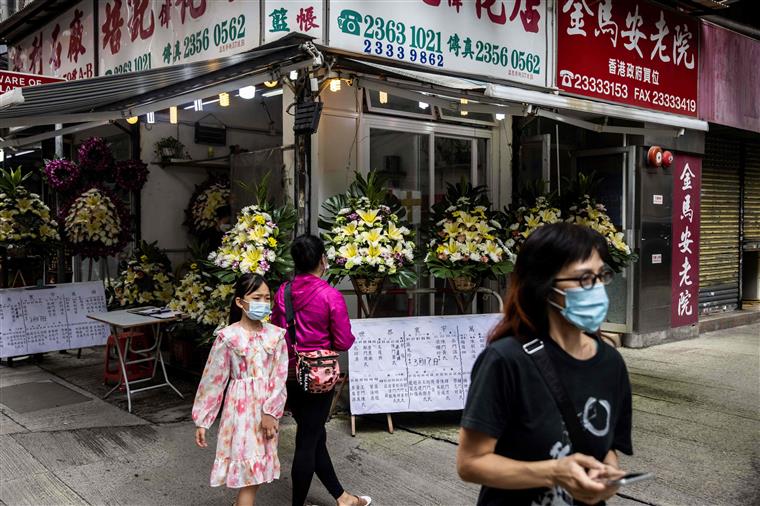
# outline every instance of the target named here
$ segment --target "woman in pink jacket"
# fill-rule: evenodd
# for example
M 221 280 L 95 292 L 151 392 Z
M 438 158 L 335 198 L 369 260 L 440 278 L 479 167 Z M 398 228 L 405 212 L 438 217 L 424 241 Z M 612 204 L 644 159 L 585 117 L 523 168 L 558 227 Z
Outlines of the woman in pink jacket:
M 347 351 L 354 343 L 347 309 L 342 294 L 321 278 L 327 269 L 324 243 L 313 235 L 303 235 L 294 240 L 291 249 L 296 271 L 291 290 L 293 309 L 295 314 L 297 346 L 301 352 L 329 349 L 336 351 Z M 292 506 L 304 506 L 314 472 L 335 500 L 338 506 L 368 506 L 372 500 L 368 497 L 358 497 L 345 491 L 338 480 L 327 449 L 325 426 L 334 393 L 305 393 L 293 380 L 287 384 L 288 402 L 297 425 L 296 444 L 291 476 L 293 484 Z M 285 328 L 287 327 L 283 284 L 277 292 L 271 319 L 272 324 Z M 288 345 L 291 374 L 295 368 L 295 355 L 292 344 L 289 340 Z

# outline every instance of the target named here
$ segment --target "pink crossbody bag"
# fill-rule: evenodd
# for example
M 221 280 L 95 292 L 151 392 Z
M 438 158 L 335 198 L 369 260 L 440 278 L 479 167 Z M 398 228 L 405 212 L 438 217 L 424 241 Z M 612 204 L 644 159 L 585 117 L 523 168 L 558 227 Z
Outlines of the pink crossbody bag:
M 305 392 L 314 393 L 324 393 L 332 391 L 336 384 L 340 374 L 339 360 L 339 353 L 327 349 L 305 352 L 299 352 L 297 348 L 296 327 L 295 313 L 292 306 L 291 283 L 287 283 L 284 290 L 284 299 L 288 331 L 296 356 L 296 379 L 299 385 Z

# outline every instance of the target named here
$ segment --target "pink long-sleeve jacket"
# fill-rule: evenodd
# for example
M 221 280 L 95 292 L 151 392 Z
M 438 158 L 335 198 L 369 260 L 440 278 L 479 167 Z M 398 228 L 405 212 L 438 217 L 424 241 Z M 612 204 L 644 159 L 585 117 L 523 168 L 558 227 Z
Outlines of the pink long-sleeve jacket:
M 296 321 L 296 332 L 298 348 L 300 352 L 327 349 L 337 351 L 346 351 L 353 345 L 355 338 L 352 333 L 346 303 L 341 293 L 322 279 L 311 274 L 298 274 L 292 282 L 291 294 Z M 284 301 L 284 283 L 277 292 L 271 318 L 271 323 L 283 328 L 287 328 L 286 313 Z M 291 370 L 295 367 L 295 356 L 291 341 L 290 334 L 286 334 Z

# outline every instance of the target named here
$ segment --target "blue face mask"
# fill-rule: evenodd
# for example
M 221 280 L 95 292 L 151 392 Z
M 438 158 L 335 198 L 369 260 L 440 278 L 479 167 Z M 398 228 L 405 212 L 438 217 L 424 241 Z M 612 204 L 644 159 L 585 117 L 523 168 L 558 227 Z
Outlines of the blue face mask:
M 565 308 L 550 300 L 549 303 L 559 309 L 563 317 L 569 322 L 578 328 L 587 332 L 592 333 L 597 331 L 605 320 L 609 306 L 609 301 L 605 287 L 602 283 L 597 283 L 592 289 L 585 289 L 581 287 L 569 289 L 563 291 L 553 286 L 553 290 L 565 297 Z
M 267 302 L 249 301 L 251 302 L 246 301 L 248 305 L 248 309 L 245 314 L 252 320 L 257 321 L 263 320 L 270 315 L 271 311 L 271 305 Z

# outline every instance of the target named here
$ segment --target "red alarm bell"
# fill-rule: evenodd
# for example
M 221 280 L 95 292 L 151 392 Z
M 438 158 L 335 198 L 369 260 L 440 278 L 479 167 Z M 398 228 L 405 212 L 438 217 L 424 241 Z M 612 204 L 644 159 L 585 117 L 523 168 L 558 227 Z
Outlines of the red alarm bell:
M 663 153 L 662 148 L 658 146 L 653 146 L 649 149 L 647 157 L 649 165 L 656 167 L 660 167 L 662 165 Z
M 673 162 L 674 158 L 673 154 L 669 151 L 664 151 L 662 154 L 662 165 L 665 167 L 670 167 Z

